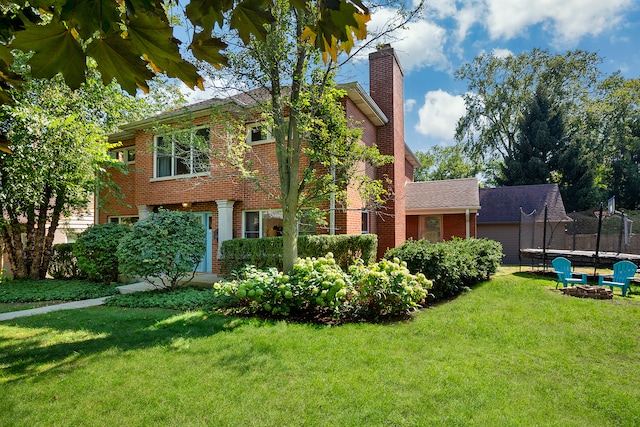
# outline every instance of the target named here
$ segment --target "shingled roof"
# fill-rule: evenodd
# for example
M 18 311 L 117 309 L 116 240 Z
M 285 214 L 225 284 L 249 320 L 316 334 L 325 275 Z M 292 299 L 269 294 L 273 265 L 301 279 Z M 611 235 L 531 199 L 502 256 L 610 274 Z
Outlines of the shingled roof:
M 467 209 L 477 211 L 480 207 L 478 187 L 478 182 L 476 178 L 418 182 L 411 182 L 406 184 L 405 196 L 406 210 L 407 214 L 451 213 L 464 211 Z
M 563 201 L 557 184 L 541 184 L 491 188 L 481 188 L 479 194 L 482 210 L 477 219 L 477 224 L 498 223 L 520 223 L 520 208 L 528 215 L 533 211 L 543 212 L 546 204 L 548 208 L 548 219 L 552 221 L 563 221 L 570 220 L 566 213 Z

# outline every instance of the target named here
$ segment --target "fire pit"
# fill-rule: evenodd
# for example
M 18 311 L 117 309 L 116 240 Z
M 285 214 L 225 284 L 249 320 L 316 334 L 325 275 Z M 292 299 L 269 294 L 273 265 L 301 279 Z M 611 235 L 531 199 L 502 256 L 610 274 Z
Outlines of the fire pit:
M 577 285 L 560 289 L 565 295 L 568 295 L 582 298 L 603 299 L 613 299 L 613 291 L 608 288 L 600 286 L 582 285 Z

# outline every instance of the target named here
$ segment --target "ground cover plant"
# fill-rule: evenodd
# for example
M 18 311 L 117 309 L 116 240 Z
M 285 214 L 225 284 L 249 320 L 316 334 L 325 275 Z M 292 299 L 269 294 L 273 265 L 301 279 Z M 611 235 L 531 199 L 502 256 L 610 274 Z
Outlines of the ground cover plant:
M 54 313 L 0 322 L 0 426 L 66 425 L 127 426 L 167 425 L 352 426 L 461 426 L 600 426 L 640 425 L 640 388 L 640 343 L 636 337 L 640 322 L 640 295 L 610 300 L 589 300 L 565 296 L 555 289 L 555 279 L 514 273 L 500 274 L 455 298 L 418 312 L 410 321 L 383 323 L 354 323 L 330 326 L 223 316 L 203 311 L 181 312 L 173 310 L 102 307 Z
M 100 284 L 85 280 L 69 280 L 55 279 L 37 280 L 24 279 L 7 281 L 0 284 L 0 304 L 4 304 L 0 311 L 13 311 L 13 308 L 32 308 L 32 305 L 25 305 L 20 303 L 47 302 L 56 302 L 73 301 L 97 298 L 117 294 L 118 290 L 115 286 L 104 284 Z M 17 306 L 11 305 L 17 303 Z
M 154 290 L 143 292 L 128 293 L 115 295 L 107 299 L 106 304 L 107 306 L 134 308 L 162 308 L 186 311 L 199 310 L 206 310 L 211 311 L 223 308 L 234 302 L 227 299 L 219 297 L 214 289 L 186 288 L 179 288 L 169 292 L 162 290 Z

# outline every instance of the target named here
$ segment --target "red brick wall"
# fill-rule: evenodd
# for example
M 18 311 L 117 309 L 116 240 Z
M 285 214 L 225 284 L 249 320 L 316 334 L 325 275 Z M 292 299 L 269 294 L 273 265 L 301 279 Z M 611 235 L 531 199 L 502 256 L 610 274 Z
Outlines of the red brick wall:
M 377 232 L 379 241 L 378 254 L 379 259 L 383 256 L 387 249 L 392 248 L 402 243 L 406 238 L 405 219 L 405 196 L 404 192 L 405 176 L 405 164 L 403 74 L 401 67 L 392 48 L 386 46 L 369 55 L 370 67 L 370 90 L 371 96 L 390 121 L 377 129 L 377 146 L 383 154 L 391 155 L 397 160 L 392 164 L 381 167 L 378 171 L 378 179 L 390 178 L 393 182 L 387 186 L 388 190 L 393 196 L 386 204 L 380 216 L 377 217 Z
M 443 240 L 451 240 L 453 237 L 466 238 L 466 216 L 463 212 L 459 214 L 446 214 L 442 215 L 442 232 Z M 408 215 L 406 218 L 406 238 L 412 238 L 417 241 L 420 237 L 419 230 L 420 215 Z M 470 237 L 476 237 L 476 213 L 471 213 L 469 218 L 470 222 Z
M 406 215 L 406 239 L 412 238 L 414 240 L 419 240 L 419 215 Z
M 466 238 L 466 221 L 465 214 L 450 214 L 448 215 L 442 215 L 442 232 L 443 240 L 449 240 L 454 237 Z
M 412 164 L 407 160 L 405 160 L 405 175 L 406 181 L 411 182 L 415 181 L 414 180 L 414 168 Z

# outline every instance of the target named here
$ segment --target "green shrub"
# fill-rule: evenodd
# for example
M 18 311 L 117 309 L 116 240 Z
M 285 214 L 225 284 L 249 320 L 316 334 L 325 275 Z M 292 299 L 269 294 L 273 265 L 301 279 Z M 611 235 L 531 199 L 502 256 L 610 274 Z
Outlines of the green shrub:
M 378 263 L 367 265 L 360 262 L 350 267 L 349 271 L 350 277 L 355 288 L 355 297 L 352 303 L 355 310 L 354 317 L 371 317 L 376 318 L 401 314 L 417 308 L 425 302 L 428 294 L 427 290 L 432 286 L 431 282 L 421 273 L 414 275 L 410 273 L 405 262 L 401 262 L 397 258 L 392 261 L 384 259 Z
M 294 311 L 305 314 L 308 319 L 328 315 L 340 320 L 375 319 L 405 313 L 416 308 L 425 300 L 430 282 L 422 275 L 413 276 L 404 265 L 384 260 L 379 264 L 364 265 L 361 261 L 350 268 L 351 276 L 342 270 L 330 252 L 326 257 L 300 259 L 294 266 L 293 272 L 289 275 L 282 273 L 273 267 L 265 271 L 251 266 L 244 269 L 236 280 L 216 283 L 214 287 L 220 296 L 234 296 L 245 312 L 287 316 Z
M 327 310 L 338 316 L 344 311 L 343 306 L 346 302 L 351 287 L 347 276 L 336 263 L 331 253 L 326 256 L 316 259 L 307 258 L 299 260 L 294 266 L 294 270 L 291 275 L 285 274 L 272 267 L 267 270 L 260 270 L 253 266 L 246 267 L 239 275 L 239 280 L 218 283 L 213 286 L 223 295 L 234 295 L 238 300 L 240 305 L 250 313 L 266 313 L 276 315 L 289 315 L 292 309 L 307 311 L 320 310 Z
M 358 259 L 362 259 L 365 263 L 374 262 L 377 250 L 377 235 L 337 235 L 333 236 L 325 235 L 302 236 L 298 237 L 298 254 L 300 258 L 320 258 L 331 252 L 338 265 L 345 270 Z M 282 237 L 269 237 L 256 239 L 234 239 L 223 242 L 221 249 L 221 273 L 227 276 L 234 271 L 239 271 L 249 264 L 262 271 L 272 267 L 282 271 Z
M 85 276 L 78 266 L 77 259 L 74 255 L 74 244 L 72 243 L 53 244 L 51 258 L 48 271 L 48 274 L 55 279 L 78 279 Z
M 502 257 L 502 248 L 501 243 L 485 239 L 454 239 L 446 242 L 432 243 L 426 240 L 415 241 L 411 240 L 406 241 L 400 246 L 389 250 L 385 255 L 386 259 L 397 258 L 407 263 L 408 268 L 413 274 L 422 273 L 433 282 L 432 292 L 437 299 L 458 294 L 466 287 L 472 286 L 488 278 L 497 271 Z
M 73 253 L 76 257 L 78 266 L 90 279 L 99 282 L 108 283 L 117 281 L 118 277 L 119 265 L 116 252 L 121 239 L 130 233 L 130 227 L 114 223 L 93 225 L 80 234 L 74 246 Z
M 150 283 L 155 285 L 154 279 L 160 280 L 163 288 L 175 289 L 179 281 L 189 276 L 193 277 L 198 266 L 206 251 L 206 232 L 197 217 L 187 212 L 171 211 L 160 208 L 159 212 L 134 224 L 131 228 L 131 232 L 124 236 L 118 245 L 117 252 L 121 273 L 133 276 L 140 276 Z

